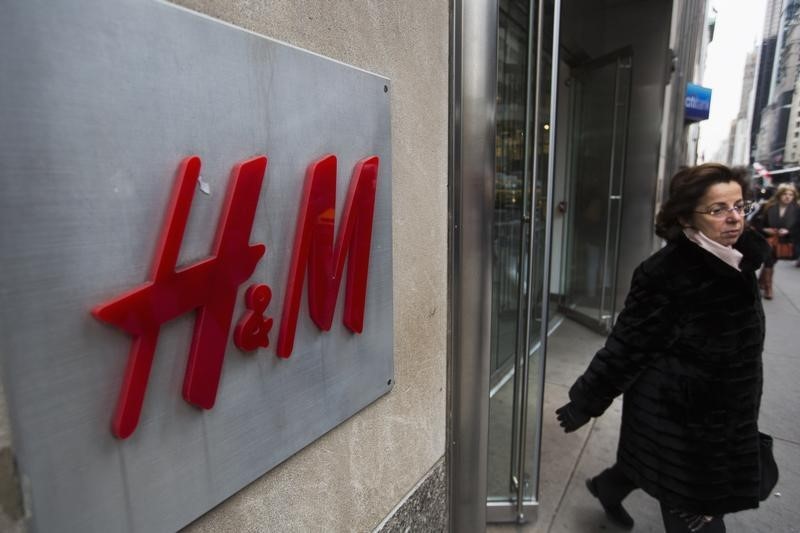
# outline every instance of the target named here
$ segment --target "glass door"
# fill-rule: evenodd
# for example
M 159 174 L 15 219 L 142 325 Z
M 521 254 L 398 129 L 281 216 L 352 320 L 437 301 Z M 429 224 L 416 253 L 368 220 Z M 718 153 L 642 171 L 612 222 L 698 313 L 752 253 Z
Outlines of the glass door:
M 490 403 L 489 407 L 488 502 L 508 502 L 518 485 L 514 477 L 517 452 L 515 444 L 517 427 L 514 421 L 517 416 L 516 401 L 519 391 L 515 389 L 514 379 L 524 339 L 524 322 L 530 258 L 528 247 L 531 183 L 526 163 L 528 128 L 528 71 L 530 14 L 528 3 L 523 1 L 500 0 L 499 7 L 498 48 L 497 58 L 498 78 L 496 115 L 496 146 L 495 199 L 493 231 L 493 265 Z
M 492 239 L 493 243 L 492 336 L 491 369 L 494 384 L 512 368 L 519 345 L 519 320 L 522 309 L 521 297 L 524 293 L 525 271 L 528 263 L 525 243 L 523 222 L 526 216 L 526 205 L 530 192 L 525 173 L 526 133 L 526 110 L 528 35 L 528 16 L 526 3 L 509 0 L 500 0 L 498 46 L 498 81 L 496 115 L 495 201 Z
M 544 264 L 546 257 L 547 186 L 550 130 L 550 98 L 554 0 L 499 0 L 499 13 L 497 68 L 495 205 L 493 227 L 493 260 L 491 368 L 489 415 L 487 518 L 489 522 L 526 521 L 535 507 L 537 498 L 543 355 L 541 333 L 546 326 L 541 305 L 544 289 Z
M 608 332 L 613 323 L 616 306 L 616 275 L 618 262 L 623 183 L 627 135 L 631 77 L 631 50 L 625 49 L 573 69 L 570 81 L 571 102 L 570 153 L 567 174 L 568 185 L 566 258 L 564 272 L 566 284 L 562 311 L 586 325 L 602 332 Z

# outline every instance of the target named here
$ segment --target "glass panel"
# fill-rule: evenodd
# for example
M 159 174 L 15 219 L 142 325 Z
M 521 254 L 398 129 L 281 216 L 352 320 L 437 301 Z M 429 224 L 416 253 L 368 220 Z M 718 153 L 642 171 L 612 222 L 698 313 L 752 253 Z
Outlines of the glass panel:
M 547 177 L 550 152 L 549 139 L 551 119 L 550 114 L 551 97 L 550 93 L 551 79 L 552 19 L 553 0 L 547 0 L 545 4 L 545 18 L 543 42 L 539 57 L 541 62 L 540 83 L 542 88 L 539 98 L 539 106 L 536 141 L 537 145 L 535 151 L 531 156 L 536 158 L 532 162 L 534 180 L 532 190 L 532 218 L 533 244 L 531 262 L 532 267 L 530 283 L 533 292 L 530 299 L 532 303 L 530 332 L 531 336 L 530 344 L 533 348 L 540 340 L 542 321 L 543 277 L 545 254 L 545 237 L 547 217 Z
M 611 324 L 617 258 L 625 141 L 627 127 L 628 89 L 629 82 L 620 84 L 620 76 L 624 75 L 629 80 L 629 58 L 615 59 L 581 69 L 573 79 L 573 122 L 571 130 L 571 196 L 568 202 L 568 244 L 566 276 L 566 308 L 586 317 L 599 327 L 606 328 Z
M 498 85 L 497 100 L 495 205 L 493 241 L 494 266 L 493 271 L 492 372 L 507 368 L 508 363 L 513 361 L 516 348 L 517 318 L 519 311 L 520 274 L 522 266 L 521 256 L 525 141 L 526 72 L 527 66 L 527 12 L 523 3 L 505 0 L 500 3 L 500 24 L 498 32 Z
M 513 441 L 514 399 L 516 394 L 511 377 L 524 328 L 520 321 L 525 315 L 520 306 L 525 303 L 524 293 L 526 286 L 520 284 L 527 276 L 528 225 L 523 223 L 526 196 L 525 176 L 526 111 L 527 99 L 527 64 L 529 9 L 527 2 L 514 0 L 500 0 L 498 42 L 498 85 L 496 115 L 496 163 L 493 268 L 492 350 L 491 356 L 492 382 L 496 392 L 490 400 L 488 475 L 488 497 L 490 501 L 508 501 L 512 490 L 511 472 Z
M 524 502 L 534 502 L 539 458 L 538 444 L 541 413 L 541 350 L 526 355 L 526 325 L 530 347 L 538 346 L 542 325 L 543 279 L 547 214 L 547 172 L 549 155 L 551 51 L 554 10 L 554 0 L 544 1 L 543 22 L 538 22 L 539 2 L 501 0 L 499 13 L 496 192 L 492 368 L 495 373 L 490 405 L 488 476 L 488 498 L 490 502 L 506 504 L 508 521 L 516 521 L 518 487 L 521 481 Z M 529 94 L 537 81 L 526 77 L 536 73 L 536 66 L 527 64 L 527 47 L 536 42 L 535 28 L 529 30 L 530 9 L 536 10 L 537 24 L 544 28 L 542 39 L 543 47 L 532 60 L 538 59 L 540 95 Z M 515 372 L 526 356 L 530 370 L 527 374 L 528 385 Z M 528 103 L 538 103 L 538 110 L 526 110 Z M 520 461 L 524 459 L 524 472 L 520 475 Z M 527 214 L 531 223 L 522 222 Z M 528 312 L 529 290 L 531 307 Z
M 547 184 L 549 159 L 551 154 L 550 137 L 551 117 L 552 37 L 554 10 L 554 0 L 545 0 L 543 10 L 541 49 L 538 54 L 540 75 L 537 121 L 536 150 L 531 156 L 536 158 L 531 162 L 534 169 L 532 216 L 533 240 L 531 254 L 531 275 L 530 350 L 540 346 L 543 316 L 544 287 L 543 283 L 548 209 L 547 200 Z M 523 501 L 538 501 L 539 446 L 542 409 L 541 400 L 544 383 L 542 374 L 545 353 L 539 348 L 529 354 L 529 370 L 526 401 L 527 405 L 524 427 L 526 428 L 524 456 L 525 465 Z M 550 306 L 551 315 L 546 320 L 552 319 L 557 306 Z

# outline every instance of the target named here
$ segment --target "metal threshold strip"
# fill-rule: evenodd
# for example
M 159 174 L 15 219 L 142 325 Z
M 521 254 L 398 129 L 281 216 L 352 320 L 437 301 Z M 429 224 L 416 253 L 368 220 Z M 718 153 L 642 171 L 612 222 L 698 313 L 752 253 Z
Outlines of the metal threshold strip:
M 486 509 L 487 523 L 501 524 L 502 523 L 509 523 L 509 515 L 514 512 L 509 509 L 509 503 L 500 501 L 495 502 L 489 501 Z M 535 522 L 537 518 L 539 505 L 538 501 L 532 500 L 525 500 L 522 506 L 526 516 L 526 522 L 531 523 Z

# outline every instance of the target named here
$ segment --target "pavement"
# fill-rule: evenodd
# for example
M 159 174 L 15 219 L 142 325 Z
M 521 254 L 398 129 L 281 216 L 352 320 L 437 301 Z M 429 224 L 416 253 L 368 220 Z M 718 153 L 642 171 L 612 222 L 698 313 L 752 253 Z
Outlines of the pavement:
M 584 481 L 614 463 L 621 412 L 621 400 L 617 399 L 603 416 L 571 434 L 564 434 L 554 416 L 555 409 L 567 402 L 568 388 L 585 369 L 591 358 L 604 341 L 604 337 L 566 319 L 549 340 L 545 390 L 539 498 L 540 503 L 535 521 L 521 525 L 488 525 L 488 533 L 613 533 L 625 531 L 607 520 L 598 502 L 587 491 Z M 776 266 L 773 301 L 764 300 L 767 325 L 767 333 L 764 354 L 764 388 L 759 425 L 761 430 L 773 436 L 775 457 L 780 470 L 780 478 L 772 496 L 757 509 L 728 515 L 725 520 L 728 533 L 800 533 L 800 379 L 800 270 L 790 261 L 780 261 Z M 664 532 L 658 502 L 642 491 L 637 489 L 623 503 L 635 521 L 634 532 Z

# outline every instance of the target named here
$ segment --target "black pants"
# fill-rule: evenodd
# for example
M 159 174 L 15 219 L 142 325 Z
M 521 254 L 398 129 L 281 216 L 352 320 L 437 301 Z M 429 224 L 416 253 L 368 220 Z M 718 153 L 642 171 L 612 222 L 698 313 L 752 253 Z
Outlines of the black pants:
M 598 491 L 605 505 L 620 503 L 637 487 L 622 471 L 623 470 L 616 464 L 598 475 L 595 480 Z M 690 529 L 684 520 L 672 512 L 661 502 L 662 517 L 666 533 L 689 533 Z M 716 517 L 700 529 L 698 533 L 725 533 L 726 529 L 722 517 Z

